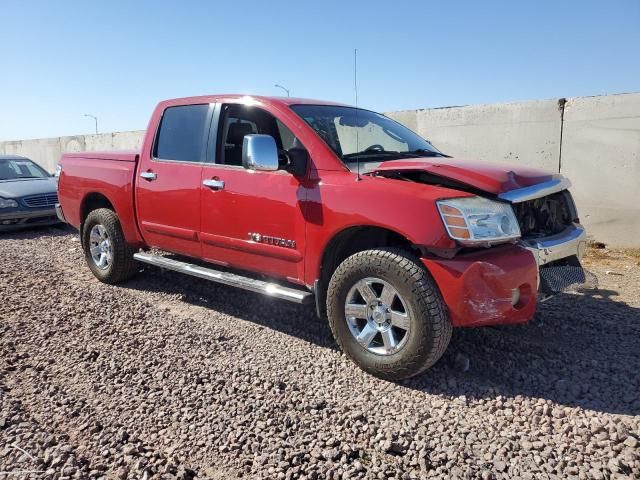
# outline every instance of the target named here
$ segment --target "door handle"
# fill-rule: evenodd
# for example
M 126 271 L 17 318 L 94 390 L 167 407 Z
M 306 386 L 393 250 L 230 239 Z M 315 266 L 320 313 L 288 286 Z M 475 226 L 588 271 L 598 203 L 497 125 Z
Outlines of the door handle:
M 207 180 L 203 180 L 202 184 L 214 190 L 220 190 L 224 189 L 225 183 L 223 180 L 215 179 L 205 179 Z
M 140 173 L 140 177 L 148 181 L 152 181 L 156 179 L 157 178 L 157 174 L 153 172 L 149 171 L 145 172 Z

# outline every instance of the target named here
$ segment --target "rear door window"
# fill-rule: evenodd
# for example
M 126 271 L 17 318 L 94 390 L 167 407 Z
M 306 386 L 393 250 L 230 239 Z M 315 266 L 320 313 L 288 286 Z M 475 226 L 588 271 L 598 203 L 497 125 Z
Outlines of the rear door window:
M 209 111 L 209 104 L 199 104 L 171 107 L 167 108 L 164 112 L 157 135 L 153 156 L 160 160 L 168 160 L 190 162 L 204 162 L 205 154 L 204 149 L 208 127 Z

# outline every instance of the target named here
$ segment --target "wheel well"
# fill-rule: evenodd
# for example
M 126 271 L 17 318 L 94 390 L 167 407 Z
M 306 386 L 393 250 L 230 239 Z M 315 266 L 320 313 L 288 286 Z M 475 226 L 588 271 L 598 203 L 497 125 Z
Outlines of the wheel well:
M 81 228 L 90 212 L 99 208 L 107 208 L 113 211 L 115 211 L 112 204 L 105 196 L 99 193 L 91 193 L 86 195 L 82 202 L 80 212 Z
M 337 267 L 348 257 L 362 251 L 382 247 L 397 247 L 406 249 L 407 251 L 419 253 L 419 251 L 408 239 L 394 231 L 382 227 L 366 226 L 360 226 L 346 229 L 336 235 L 325 247 L 320 266 L 320 271 L 315 293 L 318 313 L 322 317 L 324 312 L 326 291 L 331 276 Z

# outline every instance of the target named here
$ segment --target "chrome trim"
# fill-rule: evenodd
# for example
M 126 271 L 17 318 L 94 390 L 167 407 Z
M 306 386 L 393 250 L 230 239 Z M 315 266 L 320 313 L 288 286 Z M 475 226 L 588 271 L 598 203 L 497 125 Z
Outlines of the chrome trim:
M 295 303 L 304 304 L 310 300 L 313 294 L 308 291 L 284 286 L 274 283 L 242 276 L 233 273 L 220 271 L 175 260 L 165 257 L 140 252 L 133 255 L 135 260 L 170 270 L 219 283 L 240 288 L 262 294 L 272 297 L 290 301 Z
M 264 171 L 275 171 L 279 169 L 278 152 L 276 142 L 272 136 L 263 134 L 250 134 L 244 136 L 243 140 L 242 157 L 242 163 L 245 169 Z
M 55 209 L 56 215 L 59 220 L 64 223 L 67 223 L 66 219 L 62 210 L 60 203 L 56 203 L 55 205 Z
M 560 233 L 546 237 L 534 239 L 523 239 L 518 243 L 532 252 L 536 261 L 539 266 L 574 255 L 580 260 L 585 252 L 587 236 L 585 229 L 579 224 L 573 224 Z
M 205 186 L 210 188 L 214 190 L 220 190 L 224 189 L 225 183 L 225 182 L 221 180 L 211 179 L 206 179 L 201 183 Z
M 148 172 L 144 172 L 140 173 L 140 177 L 148 181 L 152 181 L 157 179 L 157 175 L 156 173 L 147 171 Z
M 499 194 L 497 198 L 514 203 L 518 203 L 550 195 L 557 192 L 568 189 L 571 185 L 571 182 L 566 178 L 561 176 L 552 180 L 538 184 L 513 190 Z
M 53 192 L 49 193 L 43 193 L 24 196 L 19 199 L 26 207 L 31 208 L 37 208 L 54 207 L 58 200 L 57 192 Z

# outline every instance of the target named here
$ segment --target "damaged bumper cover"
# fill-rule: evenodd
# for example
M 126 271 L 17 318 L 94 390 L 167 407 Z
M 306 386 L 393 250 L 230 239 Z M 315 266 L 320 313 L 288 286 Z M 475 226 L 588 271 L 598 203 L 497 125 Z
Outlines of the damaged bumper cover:
M 554 292 L 545 291 L 539 292 L 539 287 L 546 287 L 549 283 L 545 278 L 543 269 L 554 268 L 557 276 L 557 268 L 568 268 L 567 281 L 581 282 L 580 273 L 582 269 L 579 262 L 586 248 L 586 234 L 582 226 L 576 223 L 557 235 L 521 242 L 517 245 L 507 245 L 457 256 L 451 259 L 431 258 L 421 258 L 422 262 L 431 273 L 441 292 L 447 307 L 452 325 L 457 327 L 523 323 L 533 317 L 539 297 L 545 299 Z
M 431 273 L 439 288 L 447 306 L 451 324 L 456 327 L 519 323 L 527 321 L 533 316 L 536 306 L 537 265 L 531 253 L 525 248 L 515 245 L 509 245 L 480 252 L 476 252 L 448 259 L 422 258 L 422 262 Z

